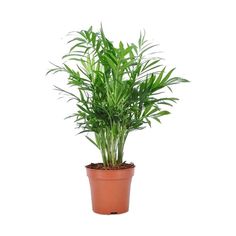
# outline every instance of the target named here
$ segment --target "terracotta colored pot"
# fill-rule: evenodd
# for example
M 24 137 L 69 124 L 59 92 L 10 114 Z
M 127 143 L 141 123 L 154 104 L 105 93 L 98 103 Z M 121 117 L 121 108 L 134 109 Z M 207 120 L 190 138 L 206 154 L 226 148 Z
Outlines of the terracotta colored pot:
M 86 167 L 91 189 L 92 205 L 94 213 L 105 214 L 118 214 L 127 212 L 129 208 L 129 202 L 130 188 L 132 177 L 134 174 L 134 168 L 123 169 L 117 170 L 105 170 L 93 169 Z

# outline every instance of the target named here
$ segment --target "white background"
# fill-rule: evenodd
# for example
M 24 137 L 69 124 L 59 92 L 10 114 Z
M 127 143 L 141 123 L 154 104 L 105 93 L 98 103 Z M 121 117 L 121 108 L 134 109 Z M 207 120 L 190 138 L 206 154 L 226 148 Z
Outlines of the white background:
M 62 1 L 14 1 L 9 0 L 0 2 L 0 110 L 0 236 L 28 236 L 93 235 L 134 235 L 187 236 L 236 235 L 236 199 L 235 102 L 235 73 L 236 43 L 235 26 L 236 18 L 234 1 L 188 1 L 150 1 L 107 1 L 103 0 L 95 1 L 66 0 Z M 176 74 L 190 80 L 192 83 L 176 86 L 173 93 L 181 99 L 172 110 L 172 115 L 162 118 L 162 125 L 156 124 L 152 128 L 132 133 L 128 139 L 125 151 L 125 160 L 134 162 L 137 166 L 132 186 L 130 212 L 122 215 L 106 216 L 94 214 L 91 210 L 89 186 L 84 166 L 89 163 L 100 161 L 100 152 L 82 136 L 76 136 L 73 121 L 63 119 L 74 111 L 72 104 L 58 99 L 58 93 L 52 89 L 54 84 L 61 85 L 60 78 L 45 77 L 46 70 L 50 68 L 49 61 L 58 62 L 67 51 L 65 35 L 70 31 L 85 29 L 92 25 L 98 30 L 101 21 L 108 38 L 116 42 L 120 40 L 131 42 L 137 40 L 140 30 L 146 29 L 148 39 L 160 43 L 160 49 L 167 65 L 177 67 Z

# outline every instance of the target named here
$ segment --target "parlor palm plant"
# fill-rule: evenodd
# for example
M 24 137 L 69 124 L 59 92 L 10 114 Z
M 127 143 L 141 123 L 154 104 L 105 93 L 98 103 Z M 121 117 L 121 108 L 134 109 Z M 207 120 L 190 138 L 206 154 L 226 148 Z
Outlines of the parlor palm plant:
M 173 76 L 174 69 L 168 70 L 162 64 L 162 59 L 155 54 L 156 45 L 149 42 L 145 39 L 145 34 L 141 33 L 137 43 L 124 44 L 122 41 L 117 46 L 105 36 L 102 26 L 99 32 L 94 32 L 91 26 L 88 30 L 83 30 L 78 32 L 74 32 L 74 36 L 69 42 L 71 45 L 70 52 L 63 57 L 64 61 L 61 65 L 56 65 L 47 73 L 55 73 L 62 72 L 68 74 L 68 84 L 76 88 L 76 92 L 65 90 L 57 87 L 58 90 L 68 95 L 76 101 L 77 111 L 69 117 L 74 117 L 77 126 L 81 132 L 92 132 L 95 136 L 86 136 L 101 152 L 104 168 L 110 168 L 117 167 L 123 163 L 124 146 L 128 135 L 131 131 L 143 129 L 154 120 L 160 123 L 160 117 L 171 113 L 165 108 L 170 106 L 178 100 L 176 97 L 169 97 L 165 95 L 166 90 L 170 90 L 173 85 L 189 81 L 179 77 Z

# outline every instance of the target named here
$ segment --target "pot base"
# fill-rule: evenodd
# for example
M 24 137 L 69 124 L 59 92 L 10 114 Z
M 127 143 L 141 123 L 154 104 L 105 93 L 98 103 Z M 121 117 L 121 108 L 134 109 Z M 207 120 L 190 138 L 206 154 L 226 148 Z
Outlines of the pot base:
M 93 208 L 93 212 L 97 214 L 104 215 L 115 215 L 127 213 L 129 210 L 120 212 L 111 212 L 99 211 L 99 212 L 94 210 Z

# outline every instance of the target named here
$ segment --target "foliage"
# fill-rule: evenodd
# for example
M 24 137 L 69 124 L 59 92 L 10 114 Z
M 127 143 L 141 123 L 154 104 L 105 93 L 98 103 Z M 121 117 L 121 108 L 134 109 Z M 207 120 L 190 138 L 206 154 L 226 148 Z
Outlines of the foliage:
M 68 43 L 72 45 L 68 54 L 62 58 L 66 61 L 60 66 L 55 65 L 48 73 L 52 73 L 65 72 L 68 76 L 68 84 L 77 88 L 78 93 L 72 93 L 57 87 L 58 90 L 70 96 L 70 99 L 76 99 L 77 112 L 69 117 L 74 117 L 77 127 L 83 132 L 94 132 L 94 139 L 86 136 L 90 141 L 100 149 L 102 156 L 104 166 L 115 166 L 123 163 L 123 151 L 125 142 L 129 133 L 134 130 L 139 130 L 151 125 L 152 120 L 160 121 L 160 117 L 171 113 L 164 107 L 170 106 L 178 100 L 177 98 L 164 96 L 166 88 L 172 91 L 170 86 L 184 82 L 189 82 L 185 79 L 172 76 L 174 69 L 168 70 L 161 63 L 162 59 L 156 56 L 153 50 L 157 45 L 148 42 L 145 38 L 145 33 L 141 33 L 137 43 L 127 44 L 120 42 L 117 47 L 106 37 L 102 28 L 96 33 L 91 27 L 87 30 L 83 30 L 78 32 L 74 32 L 75 36 Z M 73 66 L 69 66 L 70 62 L 74 62 Z

